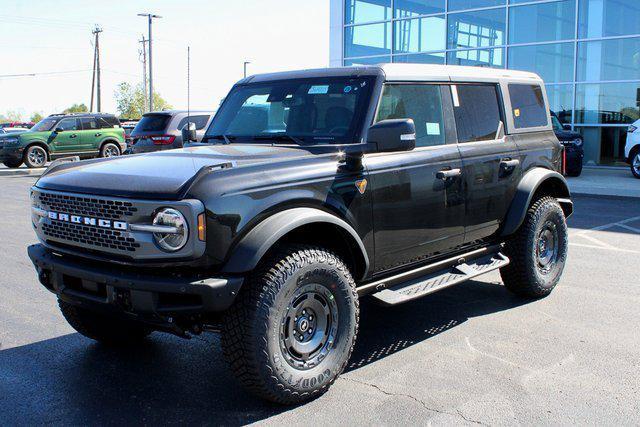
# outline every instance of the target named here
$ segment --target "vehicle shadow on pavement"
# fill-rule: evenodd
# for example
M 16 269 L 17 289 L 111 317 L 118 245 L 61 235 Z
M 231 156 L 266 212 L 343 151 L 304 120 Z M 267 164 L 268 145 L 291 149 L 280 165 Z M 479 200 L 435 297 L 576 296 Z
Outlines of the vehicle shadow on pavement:
M 261 420 L 291 409 L 261 401 L 243 390 L 232 376 L 222 357 L 217 334 L 210 334 L 187 341 L 169 335 L 155 333 L 144 345 L 126 349 L 112 349 L 84 338 L 78 334 L 70 334 L 23 346 L 0 351 L 0 423 L 4 425 L 61 423 L 66 424 L 244 424 Z M 362 302 L 360 335 L 348 369 L 353 370 L 395 353 L 463 323 L 469 318 L 512 308 L 526 302 L 511 295 L 500 285 L 481 282 L 468 282 L 414 302 L 390 308 L 376 306 L 366 299 Z

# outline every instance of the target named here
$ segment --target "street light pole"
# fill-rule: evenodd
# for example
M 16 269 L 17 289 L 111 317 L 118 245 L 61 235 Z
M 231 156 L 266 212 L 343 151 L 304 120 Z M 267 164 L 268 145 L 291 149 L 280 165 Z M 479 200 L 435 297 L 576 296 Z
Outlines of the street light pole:
M 247 65 L 252 63 L 248 61 L 244 61 L 243 65 L 244 71 L 244 78 L 248 77 L 247 76 Z
M 138 16 L 148 17 L 148 37 L 149 55 L 148 53 L 149 61 L 149 111 L 153 111 L 153 87 L 152 56 L 152 18 L 162 18 L 161 16 L 153 14 L 138 14 Z

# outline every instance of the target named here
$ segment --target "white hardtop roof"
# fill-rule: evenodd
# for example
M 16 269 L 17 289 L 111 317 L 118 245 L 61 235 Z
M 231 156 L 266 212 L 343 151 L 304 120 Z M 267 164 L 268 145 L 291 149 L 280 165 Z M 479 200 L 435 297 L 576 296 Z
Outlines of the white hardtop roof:
M 404 64 L 395 63 L 391 64 L 380 64 L 379 67 L 384 71 L 387 81 L 455 81 L 496 82 L 508 80 L 527 81 L 542 83 L 542 79 L 535 73 L 514 70 L 466 66 L 422 64 Z

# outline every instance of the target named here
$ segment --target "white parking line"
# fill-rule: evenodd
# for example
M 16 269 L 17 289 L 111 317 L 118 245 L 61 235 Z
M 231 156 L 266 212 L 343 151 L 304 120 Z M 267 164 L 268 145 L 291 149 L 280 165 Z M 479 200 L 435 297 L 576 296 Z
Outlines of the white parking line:
M 640 229 L 627 225 L 627 223 L 640 220 L 640 216 L 635 216 L 619 221 L 598 226 L 585 230 L 583 230 L 573 235 L 572 240 L 578 237 L 583 238 L 595 244 L 594 245 L 569 242 L 570 246 L 582 247 L 596 249 L 606 250 L 636 254 L 640 254 L 640 251 L 620 248 L 602 241 L 590 234 L 596 231 L 603 231 L 615 227 L 620 227 L 633 232 L 640 234 Z
M 582 244 L 578 243 L 570 242 L 569 245 L 572 246 L 588 248 L 604 250 L 608 250 L 627 253 L 636 254 L 640 254 L 640 251 L 636 251 L 632 250 L 624 249 L 613 247 L 607 247 L 595 245 Z
M 630 226 L 626 224 L 622 223 L 623 224 L 615 224 L 618 226 L 622 228 L 624 228 L 635 233 L 636 233 L 640 234 L 640 229 L 635 227 Z

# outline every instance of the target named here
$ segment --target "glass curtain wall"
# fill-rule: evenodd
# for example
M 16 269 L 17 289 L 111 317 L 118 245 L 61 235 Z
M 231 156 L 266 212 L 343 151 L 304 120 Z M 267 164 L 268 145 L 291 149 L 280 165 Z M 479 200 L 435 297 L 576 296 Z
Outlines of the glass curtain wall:
M 516 69 L 536 72 L 545 80 L 550 106 L 562 121 L 583 135 L 585 140 L 585 164 L 622 164 L 627 126 L 640 117 L 640 0 L 344 0 L 343 56 L 345 65 L 397 62 L 466 65 Z

